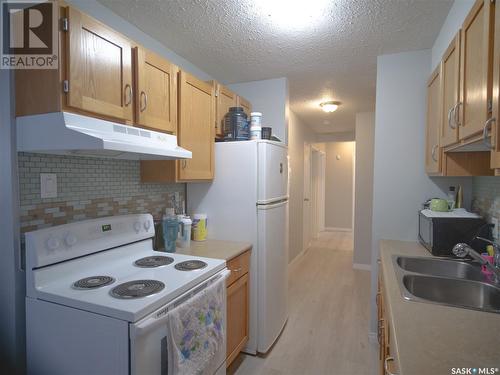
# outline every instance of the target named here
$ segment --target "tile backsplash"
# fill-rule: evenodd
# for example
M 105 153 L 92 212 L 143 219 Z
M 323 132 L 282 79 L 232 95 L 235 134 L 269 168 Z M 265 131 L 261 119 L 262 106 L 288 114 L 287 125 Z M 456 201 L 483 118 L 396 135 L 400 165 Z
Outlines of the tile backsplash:
M 25 153 L 18 153 L 18 160 L 20 196 L 20 220 L 22 233 L 55 225 L 81 220 L 105 216 L 135 213 L 152 213 L 156 218 L 167 206 L 171 206 L 176 194 L 180 197 L 180 202 L 185 200 L 185 184 L 157 184 L 140 182 L 140 161 L 87 157 L 65 156 Z M 57 173 L 57 198 L 50 198 L 42 199 L 40 193 L 40 173 Z
M 474 177 L 472 185 L 472 210 L 480 214 L 490 222 L 493 217 L 500 219 L 500 177 Z

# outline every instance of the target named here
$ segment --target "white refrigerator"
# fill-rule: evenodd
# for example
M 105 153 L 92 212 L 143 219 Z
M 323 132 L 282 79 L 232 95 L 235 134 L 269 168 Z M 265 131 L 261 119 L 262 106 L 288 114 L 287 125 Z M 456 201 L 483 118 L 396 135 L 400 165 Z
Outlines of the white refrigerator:
M 210 183 L 193 183 L 187 185 L 187 203 L 188 213 L 208 213 L 208 238 L 224 240 L 249 242 L 253 244 L 250 269 L 250 308 L 249 341 L 244 351 L 251 354 L 267 352 L 279 336 L 287 320 L 288 264 L 288 151 L 286 145 L 278 142 L 261 140 L 257 141 L 227 142 L 215 143 L 215 180 Z

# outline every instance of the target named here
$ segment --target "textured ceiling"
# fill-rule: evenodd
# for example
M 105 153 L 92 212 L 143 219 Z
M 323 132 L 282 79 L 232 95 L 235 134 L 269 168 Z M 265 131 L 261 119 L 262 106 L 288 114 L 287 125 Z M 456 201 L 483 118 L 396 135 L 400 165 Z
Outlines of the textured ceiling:
M 356 112 L 375 110 L 376 55 L 431 48 L 453 0 L 299 0 L 154 0 L 97 0 L 107 7 L 217 79 L 226 83 L 244 82 L 286 76 L 289 80 L 291 109 L 312 128 L 319 132 L 352 131 Z M 335 112 L 327 115 L 319 110 L 319 102 L 326 99 L 342 101 L 342 106 Z M 282 8 L 271 7 L 274 2 L 283 4 Z

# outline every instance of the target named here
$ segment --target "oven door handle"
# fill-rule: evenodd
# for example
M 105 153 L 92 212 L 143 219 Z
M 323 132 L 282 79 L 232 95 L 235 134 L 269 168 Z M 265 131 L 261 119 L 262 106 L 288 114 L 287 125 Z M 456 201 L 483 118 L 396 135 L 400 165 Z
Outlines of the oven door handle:
M 227 278 L 232 271 L 225 269 L 223 271 L 219 272 L 205 281 L 201 287 L 194 287 L 194 292 L 193 289 L 180 296 L 166 306 L 156 311 L 149 317 L 133 325 L 134 329 L 131 330 L 131 335 L 134 339 L 154 330 L 158 326 L 167 324 L 168 316 L 168 311 L 174 308 L 181 303 L 187 300 L 205 288 L 211 283 L 221 278 Z M 161 316 L 157 316 L 161 312 Z

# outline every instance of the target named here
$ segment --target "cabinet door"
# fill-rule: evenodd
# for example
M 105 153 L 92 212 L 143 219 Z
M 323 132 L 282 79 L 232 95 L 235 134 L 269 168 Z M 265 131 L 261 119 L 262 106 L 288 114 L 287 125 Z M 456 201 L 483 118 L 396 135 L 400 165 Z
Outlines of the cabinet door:
M 192 152 L 192 159 L 186 159 L 178 162 L 178 181 L 211 180 L 214 176 L 214 149 L 215 127 L 214 128 L 215 97 L 213 84 L 204 82 L 187 73 L 181 71 L 179 75 L 179 94 L 180 98 L 179 109 L 178 141 L 180 146 Z
M 227 355 L 226 364 L 228 367 L 247 343 L 249 334 L 249 278 L 247 273 L 238 279 L 238 280 L 228 287 L 227 292 Z
M 75 109 L 90 112 L 104 116 L 131 122 L 133 121 L 132 59 L 132 46 L 129 40 L 86 15 L 69 6 L 68 13 L 69 29 L 67 35 L 67 78 L 69 85 L 69 91 L 67 97 L 67 105 Z
M 142 48 L 138 47 L 135 51 L 136 85 L 136 123 L 140 126 L 163 132 L 175 133 L 177 129 L 177 67 L 161 57 L 153 53 Z
M 477 0 L 464 22 L 462 27 L 461 44 L 461 64 L 460 68 L 461 76 L 460 85 L 461 89 L 460 124 L 459 132 L 460 140 L 481 132 L 489 115 L 488 102 L 491 98 L 491 78 L 492 70 L 491 57 L 493 16 L 492 11 L 494 6 L 490 0 Z
M 217 95 L 216 116 L 216 137 L 222 138 L 224 135 L 223 127 L 225 114 L 228 112 L 230 107 L 235 107 L 237 104 L 237 98 L 236 94 L 231 91 L 226 87 L 218 83 L 216 91 Z
M 440 146 L 445 147 L 454 143 L 458 142 L 458 121 L 459 91 L 460 69 L 460 30 L 448 47 L 443 57 L 442 64 L 441 78 L 443 94 L 443 104 L 440 125 Z
M 247 119 L 250 120 L 250 114 L 252 110 L 252 106 L 250 102 L 244 98 L 240 96 L 238 96 L 237 99 L 237 106 L 242 107 L 243 107 L 244 111 L 247 115 Z
M 441 82 L 441 63 L 432 74 L 427 85 L 427 117 L 426 140 L 426 172 L 429 174 L 439 174 L 441 170 L 439 139 L 439 130 L 441 127 L 441 103 L 442 99 Z
M 496 6 L 495 9 L 494 54 L 493 61 L 493 93 L 492 102 L 493 100 L 492 116 L 495 120 L 492 124 L 491 141 L 491 145 L 492 146 L 490 167 L 495 169 L 495 175 L 500 175 L 500 6 Z

